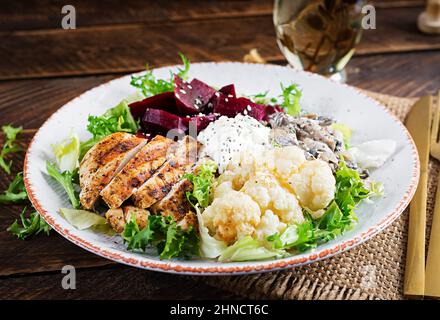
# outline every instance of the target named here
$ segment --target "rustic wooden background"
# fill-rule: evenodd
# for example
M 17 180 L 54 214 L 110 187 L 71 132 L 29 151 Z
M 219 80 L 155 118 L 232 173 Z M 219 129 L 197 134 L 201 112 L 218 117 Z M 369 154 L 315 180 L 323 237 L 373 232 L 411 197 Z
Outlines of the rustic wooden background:
M 286 63 L 276 45 L 272 20 L 272 0 L 208 0 L 152 1 L 118 0 L 101 1 L 71 0 L 67 2 L 50 0 L 0 0 L 0 125 L 11 123 L 26 129 L 20 140 L 24 148 L 38 127 L 58 108 L 82 92 L 118 76 L 143 69 L 146 61 L 153 67 L 178 63 L 177 51 L 184 52 L 193 62 L 230 60 L 239 61 L 252 48 L 256 47 L 269 62 L 280 64 Z M 238 298 L 234 293 L 212 288 L 192 278 L 145 271 L 115 264 L 80 249 L 54 232 L 49 237 L 40 236 L 24 241 L 17 240 L 5 230 L 19 214 L 21 206 L 0 206 L 0 299 L 62 299 L 66 298 L 107 299 L 129 298 L 140 299 L 175 298 L 179 299 Z M 423 1 L 415 0 L 402 1 L 383 0 L 374 2 L 377 10 L 377 30 L 366 31 L 356 54 L 348 66 L 349 83 L 362 88 L 392 95 L 413 97 L 431 93 L 440 88 L 440 38 L 419 33 L 416 26 L 416 18 L 423 8 Z M 75 5 L 77 15 L 77 30 L 61 30 L 61 7 L 66 4 Z M 68 264 L 77 267 L 77 289 L 66 291 L 61 288 L 61 267 Z M 4 190 L 12 178 L 0 171 L 0 190 Z M 15 156 L 14 173 L 21 171 L 23 154 Z

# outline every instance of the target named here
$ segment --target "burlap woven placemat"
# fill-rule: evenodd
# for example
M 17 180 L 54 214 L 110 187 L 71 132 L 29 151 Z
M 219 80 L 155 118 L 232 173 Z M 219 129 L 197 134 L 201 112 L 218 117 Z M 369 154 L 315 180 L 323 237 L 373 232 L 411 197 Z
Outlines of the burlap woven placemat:
M 359 246 L 349 251 L 328 259 L 300 267 L 292 268 L 287 270 L 254 275 L 202 277 L 197 280 L 229 291 L 244 298 L 259 299 L 324 299 L 328 300 L 341 299 L 403 299 L 403 284 L 407 234 L 408 208 L 394 223 L 381 233 Z M 403 121 L 410 108 L 416 99 L 401 98 L 369 92 L 364 92 L 387 107 Z M 436 185 L 437 175 L 440 165 L 436 160 L 431 159 L 429 171 L 428 206 L 428 222 L 427 235 L 429 235 Z

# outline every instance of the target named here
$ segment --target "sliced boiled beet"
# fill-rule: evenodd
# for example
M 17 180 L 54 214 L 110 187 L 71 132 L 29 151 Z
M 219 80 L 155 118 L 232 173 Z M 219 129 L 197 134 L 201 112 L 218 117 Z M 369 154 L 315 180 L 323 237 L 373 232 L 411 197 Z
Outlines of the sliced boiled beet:
M 222 116 L 234 117 L 238 114 L 242 114 L 247 115 L 254 118 L 259 121 L 267 120 L 267 116 L 278 111 L 275 107 L 268 105 L 263 105 L 255 103 L 249 99 L 244 97 L 236 98 L 231 98 L 219 92 L 214 95 L 212 101 L 214 114 Z
M 183 117 L 182 119 L 186 126 L 191 130 L 190 123 L 194 123 L 198 133 L 202 130 L 206 128 L 209 124 L 217 119 L 217 116 L 213 114 L 210 114 L 206 115 L 198 115 L 190 117 Z
M 179 116 L 172 114 L 163 110 L 149 108 L 146 110 L 141 123 L 144 130 L 149 133 L 159 133 L 166 134 L 170 129 L 175 129 L 186 132 L 188 128 Z
M 236 93 L 234 84 L 230 84 L 223 87 L 219 90 L 219 92 L 231 98 L 236 98 Z
M 196 114 L 204 111 L 206 106 L 216 91 L 216 90 L 209 86 L 203 82 L 197 79 L 193 79 L 189 84 L 176 75 L 174 80 L 175 84 L 174 93 L 176 100 L 176 105 L 177 109 L 182 116 Z
M 175 97 L 173 92 L 163 92 L 165 93 L 158 94 L 136 102 L 129 104 L 129 107 L 134 118 L 139 119 L 144 115 L 146 108 L 151 108 L 165 110 L 171 113 L 177 113 Z

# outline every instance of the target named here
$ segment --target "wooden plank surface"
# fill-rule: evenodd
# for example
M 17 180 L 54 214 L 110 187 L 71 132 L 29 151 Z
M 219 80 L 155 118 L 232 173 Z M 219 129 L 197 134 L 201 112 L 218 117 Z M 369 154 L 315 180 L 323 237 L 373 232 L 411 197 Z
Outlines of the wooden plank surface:
M 0 34 L 0 79 L 13 79 L 96 74 L 123 73 L 141 70 L 147 62 L 154 66 L 179 63 L 176 57 L 178 51 L 184 52 L 192 61 L 204 61 L 239 60 L 252 48 L 257 47 L 269 61 L 282 59 L 274 37 L 274 29 L 271 16 L 257 16 L 255 17 L 229 18 L 211 20 L 189 21 L 156 25 L 131 24 L 111 26 L 99 26 L 74 30 L 43 30 L 4 32 Z M 440 49 L 440 37 L 427 36 L 418 32 L 415 25 L 419 10 L 411 8 L 378 9 L 377 30 L 365 30 L 363 39 L 358 48 L 357 55 L 363 55 L 407 51 Z M 22 48 L 32 48 L 32 50 L 22 50 Z
M 96 269 L 94 268 L 86 270 L 76 270 L 76 290 L 64 290 L 60 284 L 64 275 L 59 271 L 53 273 L 4 278 L 0 280 L 0 299 L 104 299 L 108 300 L 119 299 L 151 300 L 158 299 L 180 299 L 184 300 L 191 299 L 239 299 L 235 295 L 193 280 L 188 277 L 147 271 L 120 265 Z
M 3 8 L 0 12 L 0 30 L 52 29 L 61 28 L 61 9 L 66 3 L 75 7 L 77 18 L 77 28 L 100 25 L 138 23 L 151 25 L 163 22 L 175 22 L 204 19 L 213 19 L 229 17 L 237 17 L 263 15 L 268 15 L 272 14 L 273 0 L 166 0 L 151 0 L 147 1 L 131 0 L 109 0 L 101 1 L 79 0 L 71 0 L 67 2 L 52 0 L 37 0 L 19 1 L 1 0 L 0 4 Z
M 436 90 L 440 83 L 440 75 L 438 71 L 440 66 L 440 53 L 433 51 L 402 54 L 377 55 L 365 57 L 355 57 L 348 65 L 348 70 L 349 83 L 367 89 L 387 94 L 412 97 L 419 96 Z M 11 122 L 16 125 L 21 125 L 27 128 L 37 128 L 58 108 L 86 90 L 103 83 L 119 75 L 113 75 L 61 78 L 24 80 L 20 80 L 0 82 L 0 125 Z M 278 60 L 278 64 L 286 64 L 285 60 Z M 423 61 L 423 63 L 415 63 L 415 61 Z M 21 110 L 19 115 L 17 109 Z

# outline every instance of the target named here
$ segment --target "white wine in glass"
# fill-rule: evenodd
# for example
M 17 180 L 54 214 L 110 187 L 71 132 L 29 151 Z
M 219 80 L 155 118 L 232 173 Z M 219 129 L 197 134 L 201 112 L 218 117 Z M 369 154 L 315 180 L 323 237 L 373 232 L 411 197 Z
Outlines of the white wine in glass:
M 274 11 L 274 22 L 279 46 L 284 56 L 293 67 L 331 77 L 344 83 L 346 79 L 344 68 L 354 53 L 355 47 L 360 41 L 362 30 L 361 24 L 363 16 L 362 7 L 367 1 L 355 0 L 275 0 Z

